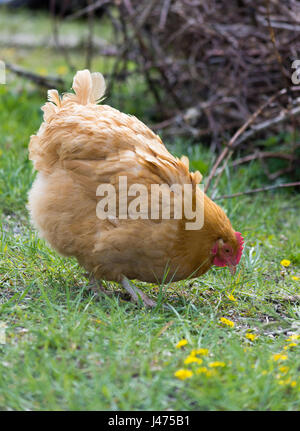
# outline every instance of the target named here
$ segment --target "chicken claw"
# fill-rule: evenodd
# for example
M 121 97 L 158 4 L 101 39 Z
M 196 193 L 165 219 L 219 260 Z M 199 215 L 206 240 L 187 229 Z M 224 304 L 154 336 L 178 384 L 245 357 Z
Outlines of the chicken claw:
M 90 283 L 88 284 L 87 289 L 94 293 L 98 298 L 99 294 L 103 294 L 111 297 L 112 295 L 113 297 L 114 293 L 113 291 L 106 290 L 101 282 L 102 281 L 96 280 L 97 279 L 93 276 L 90 276 L 89 279 Z
M 157 305 L 156 302 L 151 299 L 143 292 L 137 288 L 137 287 L 130 283 L 128 279 L 124 276 L 123 275 L 122 281 L 122 285 L 125 290 L 129 293 L 131 297 L 131 301 L 137 303 L 142 302 L 144 306 L 153 308 Z

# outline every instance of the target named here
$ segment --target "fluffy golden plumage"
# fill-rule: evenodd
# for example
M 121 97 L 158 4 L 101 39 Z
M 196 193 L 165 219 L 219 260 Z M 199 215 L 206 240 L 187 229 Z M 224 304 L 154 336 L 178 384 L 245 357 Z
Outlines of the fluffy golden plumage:
M 29 195 L 29 208 L 33 222 L 43 237 L 61 254 L 76 257 L 79 263 L 97 278 L 120 282 L 123 275 L 130 279 L 154 282 L 161 281 L 169 266 L 169 279 L 178 280 L 188 278 L 191 274 L 195 277 L 206 272 L 213 263 L 214 256 L 211 251 L 216 241 L 221 239 L 232 246 L 235 253 L 238 248 L 238 242 L 229 220 L 221 208 L 204 195 L 204 225 L 202 229 L 189 231 L 184 228 L 185 220 L 142 219 L 134 220 L 100 220 L 95 213 L 99 197 L 95 196 L 99 184 L 113 184 L 117 189 L 119 176 L 127 176 L 128 185 L 137 183 L 145 185 L 149 189 L 152 184 L 191 184 L 193 188 L 193 199 L 199 199 L 202 192 L 197 184 L 201 181 L 200 172 L 190 173 L 187 158 L 177 159 L 169 153 L 158 136 L 137 118 L 120 112 L 109 106 L 96 104 L 104 96 L 105 84 L 102 74 L 92 74 L 87 70 L 77 72 L 73 84 L 74 94 L 67 93 L 61 98 L 56 90 L 50 90 L 47 103 L 43 106 L 44 120 L 37 134 L 30 138 L 29 153 L 38 174 Z

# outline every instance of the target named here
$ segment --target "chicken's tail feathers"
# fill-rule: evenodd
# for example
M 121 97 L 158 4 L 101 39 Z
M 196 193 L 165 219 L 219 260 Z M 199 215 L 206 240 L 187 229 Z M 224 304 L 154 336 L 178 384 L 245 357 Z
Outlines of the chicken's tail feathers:
M 65 103 L 71 102 L 85 105 L 89 103 L 96 104 L 103 100 L 106 88 L 105 80 L 102 74 L 98 72 L 92 73 L 89 70 L 85 69 L 86 70 L 78 71 L 74 77 L 72 87 L 75 93 L 65 93 L 61 99 L 57 90 L 54 89 L 48 90 L 48 102 L 41 108 L 44 113 L 44 119 L 46 122 L 51 120 L 53 114 L 56 114 Z
M 91 74 L 92 82 L 92 94 L 94 101 L 94 103 L 98 103 L 103 100 L 105 93 L 106 89 L 106 85 L 105 80 L 103 76 L 100 72 L 95 72 Z
M 72 135 L 72 127 L 66 118 L 70 113 L 71 119 L 73 111 L 68 109 L 77 104 L 82 105 L 92 104 L 93 106 L 102 100 L 106 89 L 104 77 L 101 73 L 91 73 L 87 70 L 78 71 L 74 77 L 72 87 L 75 93 L 65 93 L 61 99 L 57 90 L 53 89 L 48 91 L 48 100 L 42 108 L 44 115 L 44 121 L 41 125 L 39 130 L 36 134 L 31 136 L 29 147 L 29 158 L 34 161 L 35 168 L 40 171 L 50 172 L 58 159 L 64 157 L 67 152 L 68 144 L 61 145 L 61 142 L 66 142 L 69 135 L 71 142 L 75 141 Z M 64 116 L 65 121 L 61 121 L 60 113 L 65 107 Z M 74 151 L 75 144 L 71 147 L 70 152 Z M 74 124 L 73 119 L 70 123 Z
M 58 111 L 53 107 L 61 108 L 64 103 L 71 102 L 86 105 L 90 103 L 96 104 L 103 100 L 106 88 L 105 80 L 102 74 L 98 72 L 92 73 L 86 69 L 76 73 L 73 79 L 72 89 L 73 89 L 75 93 L 65 93 L 61 101 L 57 90 L 52 89 L 48 91 L 48 101 L 53 103 L 46 103 L 42 109 L 43 109 L 47 117 L 47 110 L 51 115 L 52 111 Z
M 105 80 L 102 74 L 98 72 L 92 73 L 86 69 L 84 70 L 78 71 L 74 77 L 72 87 L 75 93 L 75 94 L 70 93 L 66 93 L 63 97 L 63 101 L 72 101 L 79 104 L 85 105 L 89 103 L 93 103 L 97 104 L 102 100 L 105 93 L 106 87 Z

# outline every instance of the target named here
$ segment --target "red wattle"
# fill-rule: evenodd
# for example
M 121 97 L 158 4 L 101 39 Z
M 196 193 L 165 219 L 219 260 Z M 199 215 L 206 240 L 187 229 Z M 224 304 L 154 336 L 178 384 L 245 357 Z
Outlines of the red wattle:
M 236 257 L 236 265 L 238 264 L 240 260 L 242 255 L 243 249 L 244 240 L 240 232 L 235 232 L 235 235 L 238 242 L 239 246 Z

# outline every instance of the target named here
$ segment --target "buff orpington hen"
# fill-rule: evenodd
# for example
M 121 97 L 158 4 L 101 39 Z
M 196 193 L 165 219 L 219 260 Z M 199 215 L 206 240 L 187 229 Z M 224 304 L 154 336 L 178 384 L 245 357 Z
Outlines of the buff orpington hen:
M 41 235 L 56 250 L 63 255 L 76 257 L 80 265 L 86 269 L 99 288 L 104 291 L 101 280 L 120 282 L 129 293 L 133 301 L 141 301 L 148 306 L 154 306 L 155 302 L 128 280 L 136 279 L 147 282 L 159 283 L 163 280 L 176 281 L 199 276 L 207 272 L 212 265 L 229 267 L 233 273 L 241 257 L 243 248 L 243 238 L 239 232 L 235 232 L 223 210 L 204 194 L 200 186 L 201 176 L 200 172 L 190 173 L 187 158 L 178 159 L 169 153 L 159 137 L 134 116 L 127 115 L 107 105 L 99 104 L 105 93 L 105 81 L 101 74 L 83 70 L 76 73 L 73 82 L 74 93 L 66 93 L 61 98 L 56 90 L 49 90 L 47 103 L 43 106 L 44 120 L 37 134 L 30 137 L 29 157 L 38 173 L 30 192 L 28 205 L 32 220 Z M 158 212 L 152 214 L 151 195 L 153 185 L 162 186 L 158 195 Z M 180 218 L 176 212 L 186 201 L 191 203 L 190 216 L 183 211 Z M 184 187 L 170 192 L 169 201 L 164 199 L 164 193 L 175 184 Z M 133 190 L 125 196 L 122 189 L 124 181 L 128 189 L 133 185 Z M 161 215 L 167 206 L 170 217 Z M 201 216 L 200 223 L 196 224 L 197 210 Z M 184 197 L 185 186 L 187 191 Z

